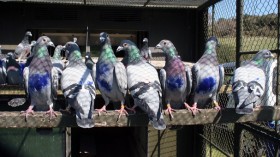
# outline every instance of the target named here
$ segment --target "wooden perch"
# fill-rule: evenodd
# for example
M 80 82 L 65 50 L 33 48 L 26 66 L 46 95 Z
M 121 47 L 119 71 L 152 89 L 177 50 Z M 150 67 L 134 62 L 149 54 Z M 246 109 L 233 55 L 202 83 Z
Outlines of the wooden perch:
M 255 110 L 252 114 L 248 115 L 244 115 L 236 114 L 234 109 L 224 109 L 220 112 L 214 109 L 204 109 L 194 117 L 190 111 L 184 109 L 178 110 L 173 114 L 175 118 L 171 121 L 167 115 L 163 116 L 167 125 L 201 125 L 206 124 L 229 123 L 238 123 L 247 122 L 279 120 L 280 118 L 280 107 L 264 107 Z M 29 118 L 25 122 L 25 117 L 19 112 L 0 112 L 0 128 L 24 128 L 28 127 L 35 128 L 41 128 L 64 127 L 77 127 L 76 122 L 75 115 L 71 115 L 66 113 L 56 112 L 58 116 L 49 121 L 49 116 L 42 112 L 37 112 L 32 116 L 27 117 Z M 101 117 L 94 113 L 95 127 L 123 127 L 144 126 L 148 126 L 148 118 L 146 114 L 142 113 L 138 113 L 134 115 L 122 116 L 117 122 L 118 113 L 114 111 L 109 111 L 106 113 L 102 113 Z

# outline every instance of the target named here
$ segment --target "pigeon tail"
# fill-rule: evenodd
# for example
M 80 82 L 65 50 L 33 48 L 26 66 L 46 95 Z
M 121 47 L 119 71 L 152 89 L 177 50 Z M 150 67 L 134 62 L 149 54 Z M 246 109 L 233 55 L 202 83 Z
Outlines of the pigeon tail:
M 94 119 L 85 118 L 81 119 L 77 116 L 76 117 L 76 122 L 79 127 L 84 128 L 90 128 L 94 127 Z
M 153 118 L 151 121 L 152 124 L 154 128 L 158 130 L 162 130 L 166 129 L 166 125 L 162 116 L 161 115 L 160 119 L 157 120 L 157 118 Z
M 252 114 L 253 110 L 253 106 L 252 108 L 245 108 L 239 109 L 241 108 L 236 108 L 236 113 L 239 114 Z

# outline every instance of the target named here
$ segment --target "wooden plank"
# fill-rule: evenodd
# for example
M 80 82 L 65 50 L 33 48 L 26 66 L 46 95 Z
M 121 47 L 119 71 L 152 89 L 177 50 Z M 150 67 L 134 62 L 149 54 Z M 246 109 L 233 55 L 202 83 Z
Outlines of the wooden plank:
M 253 114 L 248 115 L 244 115 L 236 114 L 234 109 L 223 109 L 219 112 L 214 109 L 204 109 L 194 117 L 190 111 L 184 109 L 178 110 L 174 115 L 174 119 L 171 121 L 168 116 L 164 116 L 165 121 L 167 125 L 193 125 L 225 123 L 239 123 L 244 122 L 263 121 L 280 120 L 280 107 L 262 107 L 254 110 Z M 77 127 L 75 119 L 75 115 L 65 114 L 67 113 L 56 112 L 58 116 L 50 121 L 48 116 L 43 112 L 37 112 L 32 116 L 27 117 L 29 118 L 25 122 L 25 117 L 19 112 L 0 112 L 0 128 L 24 128 L 29 127 L 33 128 L 58 127 Z M 134 115 L 122 116 L 119 121 L 117 121 L 118 113 L 114 111 L 109 111 L 106 113 L 102 113 L 101 117 L 94 113 L 95 127 L 123 127 L 144 126 L 148 126 L 148 118 L 146 114 L 140 112 Z

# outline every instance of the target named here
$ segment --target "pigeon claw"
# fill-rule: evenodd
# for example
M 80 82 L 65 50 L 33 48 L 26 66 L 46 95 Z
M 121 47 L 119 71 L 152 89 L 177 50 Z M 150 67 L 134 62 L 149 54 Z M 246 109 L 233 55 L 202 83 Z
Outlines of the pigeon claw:
M 57 115 L 51 107 L 46 113 L 47 114 L 49 114 L 50 118 L 51 121 L 54 117 L 57 117 Z
M 103 112 L 107 113 L 106 106 L 105 104 L 103 107 L 99 109 L 95 109 L 96 112 L 97 110 L 99 117 L 101 114 L 101 112 Z
M 167 104 L 167 108 L 164 113 L 167 115 L 171 115 L 170 116 L 171 121 L 174 117 L 172 113 L 173 112 L 177 112 L 173 109 L 172 109 L 170 104 Z
M 122 115 L 128 115 L 128 113 L 125 109 L 125 106 L 123 105 L 122 104 L 120 110 L 114 110 L 120 113 L 119 114 L 117 121 L 119 120 Z
M 202 110 L 197 108 L 197 104 L 193 104 L 193 106 L 191 107 L 186 103 L 185 102 L 185 107 L 190 111 L 191 111 L 193 116 L 195 116 L 197 113 L 202 112 L 200 111 Z
M 31 115 L 29 114 L 34 115 L 34 110 L 33 109 L 29 107 L 26 111 L 20 111 L 22 112 L 20 113 L 25 115 L 25 121 L 27 122 L 28 115 Z
M 135 107 L 136 109 L 136 105 L 135 105 L 131 108 L 130 108 L 126 106 L 125 107 L 126 109 L 133 112 L 134 115 L 136 112 Z
M 221 107 L 219 105 L 216 101 L 214 101 L 214 102 L 215 107 L 213 108 L 219 111 L 221 110 Z

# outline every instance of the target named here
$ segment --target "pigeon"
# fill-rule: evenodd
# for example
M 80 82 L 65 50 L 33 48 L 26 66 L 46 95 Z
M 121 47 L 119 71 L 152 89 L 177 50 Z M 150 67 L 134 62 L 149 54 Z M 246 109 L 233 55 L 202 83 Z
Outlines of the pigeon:
M 27 110 L 21 112 L 25 115 L 26 121 L 29 114 L 34 114 L 33 108 L 35 107 L 37 111 L 38 110 L 47 110 L 46 114 L 50 115 L 51 120 L 56 114 L 53 109 L 53 103 L 55 99 L 56 101 L 57 92 L 53 85 L 53 68 L 47 47 L 50 46 L 54 47 L 54 45 L 50 38 L 46 36 L 39 37 L 34 46 L 33 54 L 33 58 L 29 66 L 24 68 L 24 72 L 23 73 L 25 89 L 27 97 L 31 103 Z
M 61 54 L 61 50 L 65 47 L 61 45 L 57 45 L 54 51 L 53 57 L 52 57 L 51 61 L 54 69 L 53 70 L 54 74 L 53 75 L 55 78 L 56 82 L 54 82 L 54 86 L 56 89 L 57 91 L 59 88 L 59 82 L 61 78 L 62 72 L 64 68 L 64 64 L 62 60 Z
M 125 54 L 128 59 L 128 64 L 126 68 L 127 72 L 127 78 L 128 88 L 131 95 L 134 100 L 134 106 L 129 110 L 133 110 L 135 113 L 135 107 L 139 106 L 141 109 L 147 113 L 150 121 L 155 129 L 162 130 L 166 129 L 166 125 L 163 118 L 162 109 L 162 102 L 161 104 L 162 96 L 162 91 L 157 71 L 153 66 L 142 58 L 140 54 L 140 50 L 137 47 L 132 41 L 128 40 L 123 40 L 117 49 L 117 52 L 124 50 Z
M 100 55 L 96 64 L 96 80 L 98 87 L 105 102 L 105 104 L 101 109 L 97 109 L 98 113 L 103 112 L 101 111 L 106 111 L 106 107 L 109 103 L 110 101 L 115 102 L 121 102 L 121 106 L 120 110 L 116 110 L 120 113 L 118 119 L 119 119 L 122 114 L 128 114 L 126 110 L 125 109 L 125 98 L 127 91 L 127 76 L 125 67 L 122 62 L 118 61 L 112 49 L 109 35 L 105 32 L 101 32 L 100 35 L 101 50 Z
M 165 56 L 165 66 L 160 71 L 160 79 L 162 87 L 163 93 L 164 98 L 167 105 L 167 108 L 166 113 L 171 115 L 171 119 L 173 118 L 172 111 L 174 111 L 172 107 L 179 109 L 186 104 L 186 97 L 190 95 L 192 85 L 191 78 L 191 72 L 190 67 L 186 66 L 181 60 L 175 47 L 171 41 L 167 40 L 161 40 L 159 44 L 157 44 L 155 48 L 160 49 L 164 52 Z
M 94 127 L 94 118 L 93 116 L 94 102 L 96 95 L 96 91 L 94 83 L 91 74 L 91 72 L 85 65 L 82 58 L 79 46 L 75 42 L 69 41 L 64 47 L 67 60 L 68 59 L 69 63 L 63 71 L 61 79 L 61 88 L 69 106 L 75 109 L 76 115 L 76 121 L 78 126 L 84 128 L 90 128 Z
M 145 38 L 143 40 L 143 48 L 142 46 L 140 53 L 141 51 L 141 56 L 146 60 L 147 60 L 149 63 L 152 58 L 152 54 L 150 49 L 149 48 L 148 44 L 148 40 L 149 39 Z
M 32 37 L 32 33 L 29 31 L 28 30 L 25 34 L 23 39 L 22 40 L 17 46 L 14 53 L 15 53 L 16 58 L 20 59 L 18 60 L 21 61 L 21 59 L 25 59 L 27 55 L 31 52 L 31 45 L 29 43 L 29 38 Z
M 21 85 L 23 84 L 23 80 L 21 68 L 20 64 L 16 61 L 15 56 L 16 55 L 12 52 L 8 52 L 10 53 L 7 53 L 6 64 L 7 80 L 7 84 L 12 85 Z
M 194 94 L 193 100 L 194 102 L 192 106 L 186 105 L 186 108 L 192 112 L 194 116 L 198 111 L 200 111 L 197 106 L 198 106 L 198 101 L 204 101 L 209 99 L 214 103 L 215 107 L 215 109 L 219 110 L 221 109 L 217 101 L 217 94 L 223 84 L 224 78 L 224 70 L 223 66 L 219 66 L 218 60 L 217 58 L 216 47 L 220 45 L 217 38 L 213 36 L 208 39 L 206 45 L 205 51 L 203 55 L 193 66 L 191 70 L 192 70 L 193 86 L 193 96 Z M 206 108 L 205 104 L 200 103 L 199 106 L 201 108 Z
M 1 44 L 0 46 L 0 83 L 1 85 L 6 84 L 7 71 L 6 70 L 6 56 L 2 54 Z
M 250 114 L 252 113 L 254 108 L 259 106 L 260 103 L 266 87 L 265 86 L 266 81 L 265 70 L 264 64 L 266 60 L 273 57 L 273 54 L 268 50 L 261 50 L 246 64 L 236 69 L 234 73 L 232 87 L 233 93 L 233 97 L 235 102 L 236 108 L 236 113 L 241 114 Z

